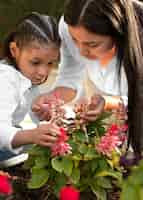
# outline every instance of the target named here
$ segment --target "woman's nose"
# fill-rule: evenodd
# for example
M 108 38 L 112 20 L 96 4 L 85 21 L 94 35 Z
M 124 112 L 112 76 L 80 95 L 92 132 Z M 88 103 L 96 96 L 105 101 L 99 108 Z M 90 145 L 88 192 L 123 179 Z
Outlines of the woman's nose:
M 84 56 L 88 56 L 89 54 L 89 50 L 82 44 L 78 44 L 78 47 L 81 55 Z

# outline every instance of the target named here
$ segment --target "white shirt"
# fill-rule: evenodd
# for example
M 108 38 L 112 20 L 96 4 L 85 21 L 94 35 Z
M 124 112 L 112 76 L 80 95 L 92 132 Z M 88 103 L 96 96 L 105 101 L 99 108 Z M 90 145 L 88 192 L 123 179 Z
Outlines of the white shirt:
M 61 60 L 60 67 L 58 75 L 56 82 L 55 87 L 59 86 L 63 86 L 71 88 L 76 90 L 79 94 L 82 88 L 82 81 L 85 76 L 85 73 L 89 73 L 88 74 L 89 79 L 93 82 L 98 90 L 104 93 L 111 95 L 115 95 L 126 96 L 127 98 L 128 90 L 127 81 L 125 73 L 122 66 L 120 83 L 119 85 L 118 76 L 117 65 L 117 60 L 116 56 L 112 59 L 108 65 L 103 68 L 98 60 L 90 60 L 80 55 L 79 49 L 78 48 L 75 44 L 68 30 L 68 25 L 64 22 L 64 18 L 62 17 L 59 23 L 59 32 L 62 40 L 61 55 Z
M 18 153 L 21 149 L 22 148 L 18 148 L 12 149 L 11 143 L 16 133 L 22 129 L 17 127 L 21 121 L 22 121 L 27 113 L 28 113 L 29 111 L 32 118 L 31 105 L 32 101 L 35 97 L 39 95 L 39 91 L 38 87 L 32 87 L 32 84 L 30 80 L 23 75 L 12 66 L 5 64 L 0 63 L 0 148 L 6 148 L 15 153 Z M 34 120 L 34 114 L 32 119 Z M 36 116 L 35 118 L 35 123 L 36 121 Z

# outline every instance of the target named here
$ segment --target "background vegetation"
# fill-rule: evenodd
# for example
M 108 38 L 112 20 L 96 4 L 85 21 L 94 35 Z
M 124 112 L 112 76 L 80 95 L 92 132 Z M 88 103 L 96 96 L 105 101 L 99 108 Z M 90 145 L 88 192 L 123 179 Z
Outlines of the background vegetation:
M 63 10 L 63 5 L 65 0 L 0 0 L 0 45 L 6 33 L 10 31 L 12 29 L 13 25 L 17 23 L 18 20 L 29 13 L 33 11 L 35 11 L 46 14 L 56 16 L 57 18 L 62 14 Z

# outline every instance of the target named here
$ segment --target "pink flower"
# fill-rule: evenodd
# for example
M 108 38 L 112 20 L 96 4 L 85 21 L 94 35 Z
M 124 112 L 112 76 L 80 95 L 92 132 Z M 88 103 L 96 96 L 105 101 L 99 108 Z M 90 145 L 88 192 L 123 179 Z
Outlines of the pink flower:
M 3 194 L 8 195 L 12 193 L 12 188 L 10 184 L 7 176 L 0 175 L 0 193 Z
M 71 146 L 67 143 L 65 142 L 68 140 L 68 136 L 66 130 L 64 128 L 60 128 L 60 131 L 61 133 L 59 137 L 56 142 L 52 145 L 51 149 L 52 153 L 52 156 L 63 155 L 71 153 Z
M 98 143 L 96 147 L 97 151 L 105 155 L 109 155 L 113 152 L 112 151 L 116 149 L 116 147 L 117 147 L 122 144 L 122 143 L 119 137 L 115 135 L 111 135 L 107 133 L 105 136 L 101 137 L 101 139 L 99 145 Z
M 67 186 L 63 187 L 60 191 L 60 200 L 79 200 L 80 198 L 80 192 L 75 188 L 71 186 Z
M 71 153 L 71 147 L 68 143 L 62 142 L 56 142 L 56 143 L 52 145 L 51 149 L 52 153 L 52 156 L 56 156 L 60 155 L 63 156 L 63 155 Z

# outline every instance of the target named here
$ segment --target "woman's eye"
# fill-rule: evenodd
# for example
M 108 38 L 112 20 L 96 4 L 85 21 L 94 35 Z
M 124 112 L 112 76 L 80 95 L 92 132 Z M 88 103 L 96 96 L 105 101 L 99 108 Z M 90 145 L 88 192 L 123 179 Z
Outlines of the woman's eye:
M 98 44 L 90 44 L 89 47 L 94 48 L 98 47 L 100 45 Z

